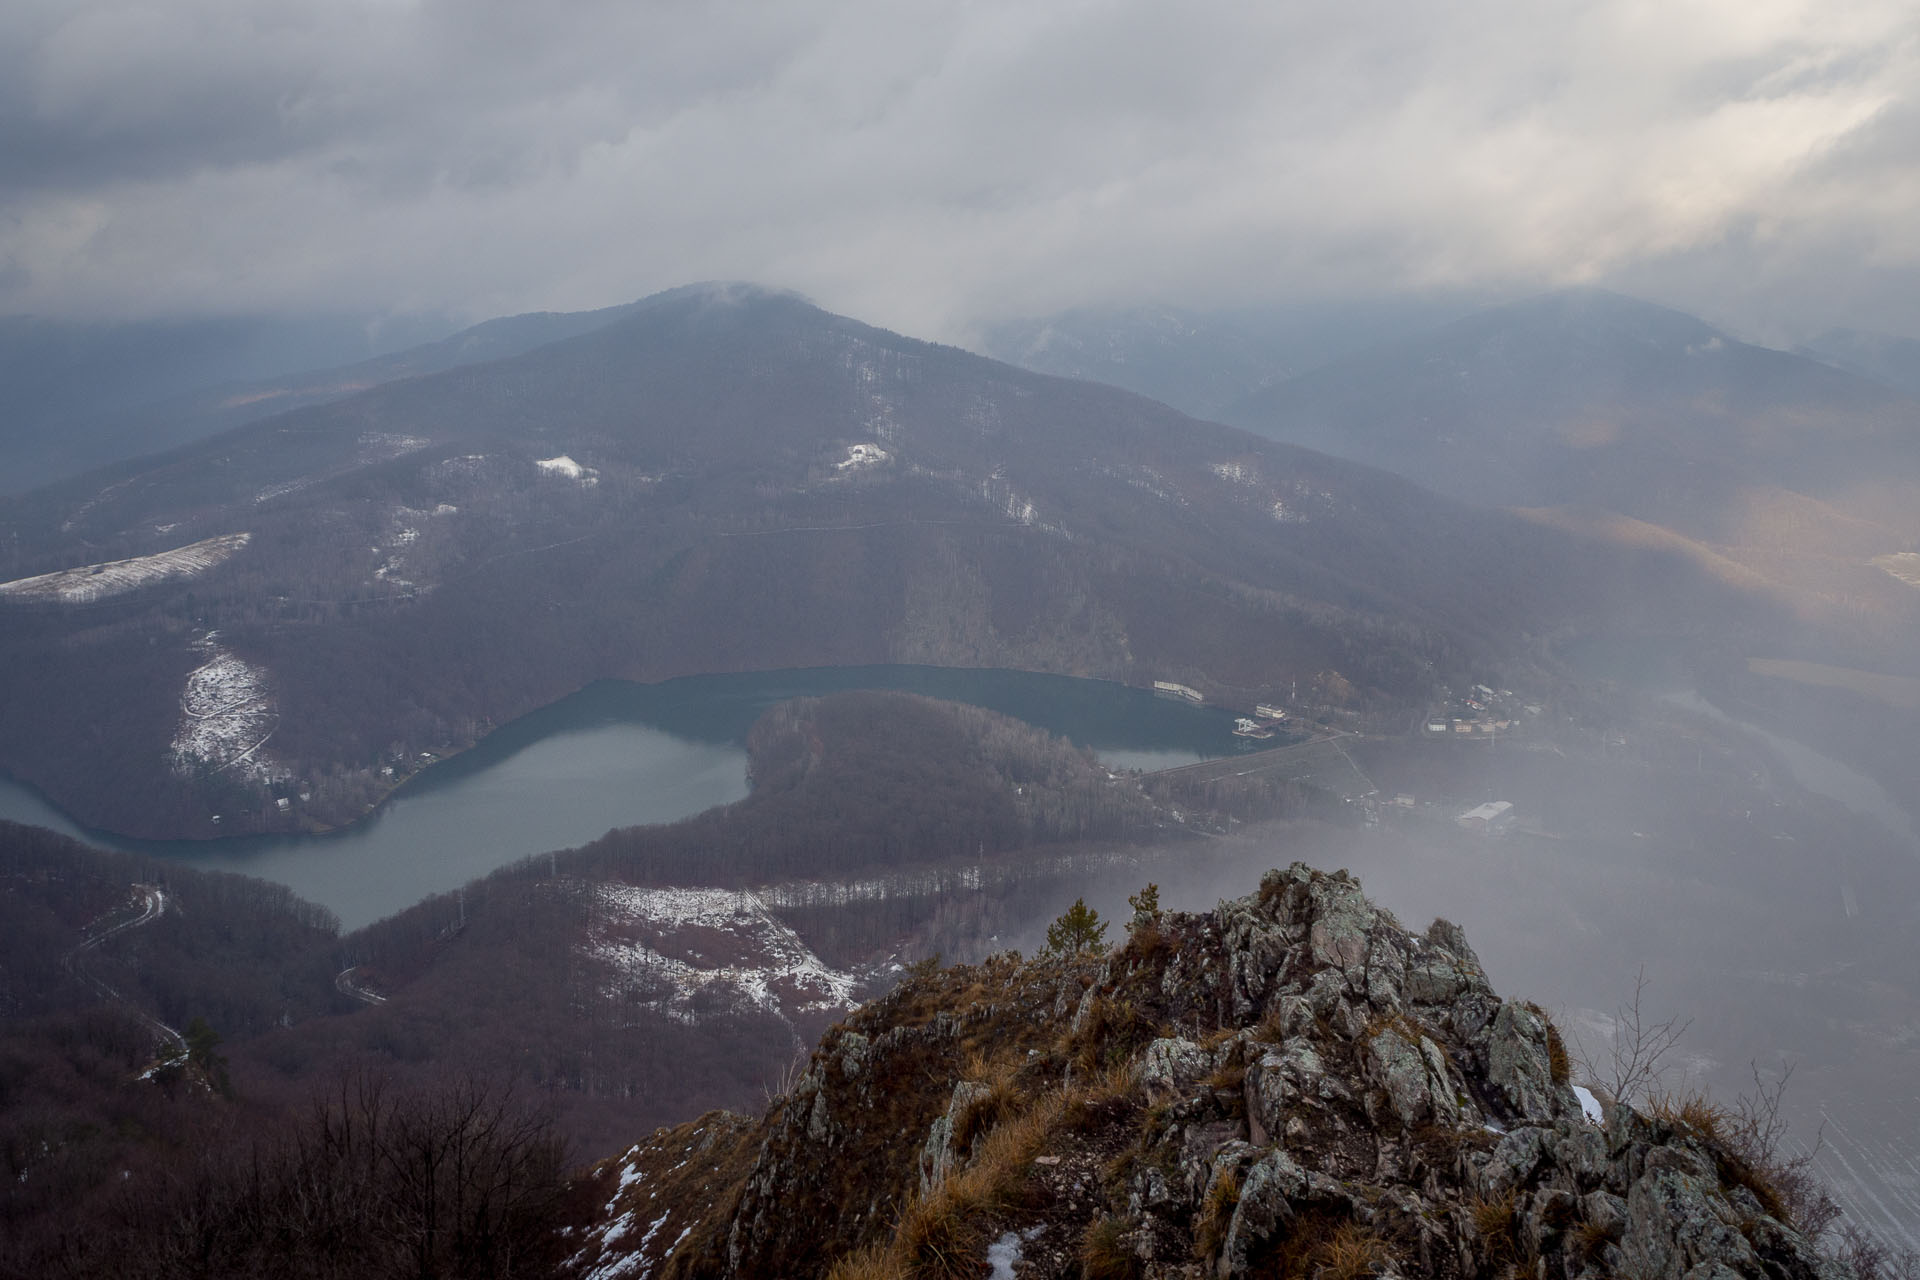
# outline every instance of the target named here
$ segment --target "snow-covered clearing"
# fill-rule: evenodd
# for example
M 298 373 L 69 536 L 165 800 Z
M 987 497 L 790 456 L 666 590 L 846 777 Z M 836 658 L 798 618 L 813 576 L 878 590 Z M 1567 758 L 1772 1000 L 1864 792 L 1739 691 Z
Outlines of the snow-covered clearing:
M 0 583 L 0 601 L 43 603 L 82 604 L 95 602 L 168 580 L 194 577 L 220 564 L 245 547 L 253 535 L 243 532 L 212 538 L 156 554 L 91 565 Z
M 857 472 L 884 466 L 891 458 L 891 454 L 875 445 L 866 443 L 857 443 L 849 447 L 846 458 L 835 464 L 835 470 L 843 472 Z
M 535 466 L 541 474 L 573 480 L 583 487 L 590 487 L 598 483 L 598 470 L 583 466 L 568 455 L 563 454 L 552 458 L 535 461 Z
M 1239 462 L 1210 463 L 1210 470 L 1217 476 L 1233 483 L 1251 486 L 1259 482 L 1258 472 L 1251 464 Z
M 615 884 L 596 885 L 598 908 L 589 931 L 588 952 L 614 969 L 618 989 L 675 1017 L 692 1018 L 691 999 L 699 993 L 728 992 L 738 1001 L 778 1015 L 852 1009 L 856 1005 L 854 976 L 827 967 L 792 930 L 773 916 L 762 898 L 751 892 L 695 888 L 648 889 Z
M 1874 557 L 1871 563 L 1899 581 L 1916 588 L 1920 588 L 1920 553 L 1910 552 L 1901 552 Z
M 249 664 L 217 644 L 211 636 L 198 644 L 209 659 L 188 675 L 180 698 L 181 718 L 170 748 L 175 770 L 186 775 L 201 767 L 231 768 L 258 779 L 272 778 L 276 773 L 261 751 L 279 718 L 265 670 Z
M 360 450 L 359 461 L 363 463 L 386 461 L 426 448 L 430 443 L 428 439 L 404 434 L 373 432 L 364 432 L 359 437 Z

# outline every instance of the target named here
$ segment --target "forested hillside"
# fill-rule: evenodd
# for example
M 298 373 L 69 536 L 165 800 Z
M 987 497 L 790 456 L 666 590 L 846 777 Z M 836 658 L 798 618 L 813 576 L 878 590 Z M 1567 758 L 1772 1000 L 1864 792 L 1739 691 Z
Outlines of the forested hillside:
M 1382 474 L 1201 422 L 1121 392 L 1043 377 L 829 316 L 793 298 L 735 287 L 662 294 L 606 328 L 517 357 L 410 380 L 254 425 L 166 457 L 110 469 L 0 507 L 0 692 L 9 707 L 0 764 L 87 822 L 132 834 L 200 836 L 333 825 L 359 816 L 428 752 L 442 756 L 600 676 L 655 680 L 694 672 L 893 661 L 1006 666 L 1126 680 L 1173 679 L 1247 702 L 1333 671 L 1357 712 L 1399 716 L 1439 681 L 1537 660 L 1536 636 L 1598 619 L 1663 628 L 1788 621 L 1775 603 L 1710 579 L 1664 549 L 1595 552 L 1576 538 L 1450 503 Z M 179 550 L 216 536 L 231 550 L 209 568 Z
M 256 1150 L 278 1177 L 327 1181 L 340 1171 L 302 1164 L 312 1128 L 390 1106 L 412 1123 L 441 1118 L 462 1098 L 522 1119 L 532 1105 L 541 1121 L 524 1134 L 551 1179 L 558 1157 L 539 1144 L 565 1139 L 577 1157 L 600 1157 L 646 1131 L 713 1107 L 753 1108 L 828 1024 L 932 954 L 984 955 L 998 935 L 1033 931 L 1107 868 L 1125 870 L 1145 849 L 1190 847 L 1229 820 L 1315 812 L 1327 801 L 1283 782 L 1255 792 L 1117 778 L 1073 745 L 995 713 L 900 693 L 849 693 L 776 705 L 749 733 L 754 788 L 746 800 L 674 825 L 614 832 L 584 848 L 539 856 L 342 938 L 326 914 L 261 881 L 187 871 L 160 859 L 100 853 L 38 829 L 0 824 L 0 1216 L 23 1248 L 87 1251 L 86 1222 L 172 1238 L 150 1213 L 203 1183 L 225 1198 L 199 1227 L 250 1241 L 263 1208 L 222 1169 Z M 129 1202 L 115 1184 L 118 1169 L 134 1170 L 145 1196 Z M 348 1196 L 338 1211 L 352 1220 L 369 1207 Z M 184 1145 L 198 1145 L 206 1163 L 181 1160 Z

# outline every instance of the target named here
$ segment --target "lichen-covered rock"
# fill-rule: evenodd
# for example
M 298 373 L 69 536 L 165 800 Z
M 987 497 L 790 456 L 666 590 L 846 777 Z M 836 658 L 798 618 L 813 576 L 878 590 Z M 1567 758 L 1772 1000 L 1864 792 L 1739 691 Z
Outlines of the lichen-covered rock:
M 1172 1097 L 1190 1091 L 1193 1085 L 1213 1071 L 1213 1057 L 1197 1043 L 1183 1038 L 1159 1038 L 1149 1045 L 1141 1056 L 1136 1073 L 1137 1083 L 1148 1097 Z
M 1371 1077 L 1383 1088 L 1401 1127 L 1409 1130 L 1430 1122 L 1451 1123 L 1457 1120 L 1461 1109 L 1444 1055 L 1428 1036 L 1398 1023 L 1387 1025 L 1366 1040 L 1365 1063 Z
M 1545 1019 L 1526 1005 L 1509 999 L 1499 1006 L 1486 1040 L 1487 1073 L 1490 1082 L 1500 1090 L 1506 1103 L 1519 1116 L 1536 1122 L 1549 1121 L 1565 1110 L 1564 1101 L 1558 1097 L 1551 1065 L 1549 1030 Z
M 991 1087 L 981 1082 L 963 1081 L 955 1085 L 947 1111 L 935 1119 L 921 1153 L 919 1165 L 921 1194 L 925 1195 L 938 1187 L 952 1171 L 958 1158 L 954 1142 L 955 1134 L 970 1109 L 991 1095 Z
M 1622 1275 L 1647 1280 L 1841 1280 L 1845 1274 L 1744 1187 L 1727 1183 L 1710 1139 L 1610 1102 L 1598 1127 L 1581 1114 L 1552 1025 L 1538 1007 L 1497 996 L 1459 928 L 1440 920 L 1418 936 L 1367 900 L 1354 879 L 1297 865 L 1264 876 L 1258 893 L 1200 914 L 1155 913 L 1111 954 L 923 973 L 829 1033 L 801 1081 L 754 1129 L 756 1152 L 728 1184 L 678 1188 L 676 1202 L 711 1206 L 675 1241 L 644 1244 L 632 1274 L 765 1278 L 825 1274 L 842 1258 L 855 1275 L 983 1275 L 994 1242 L 1020 1278 L 1115 1274 L 1153 1278 L 1317 1274 L 1590 1280 Z M 730 1150 L 741 1149 L 744 1122 L 729 1121 Z

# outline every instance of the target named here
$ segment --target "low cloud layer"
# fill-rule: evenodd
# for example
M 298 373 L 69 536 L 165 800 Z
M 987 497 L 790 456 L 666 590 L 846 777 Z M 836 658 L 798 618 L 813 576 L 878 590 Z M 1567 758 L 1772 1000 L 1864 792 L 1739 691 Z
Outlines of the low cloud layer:
M 0 10 L 0 311 L 96 316 L 256 309 L 443 310 L 463 317 L 608 304 L 696 278 L 745 278 L 802 289 L 829 306 L 922 334 L 962 337 L 978 320 L 1081 303 L 1154 297 L 1196 305 L 1456 287 L 1515 292 L 1573 282 L 1613 284 L 1772 337 L 1843 324 L 1920 334 L 1920 19 L 1912 4 L 1742 0 L 1320 5 L 1096 0 L 1038 5 L 847 0 L 807 5 L 559 0 L 15 0 Z

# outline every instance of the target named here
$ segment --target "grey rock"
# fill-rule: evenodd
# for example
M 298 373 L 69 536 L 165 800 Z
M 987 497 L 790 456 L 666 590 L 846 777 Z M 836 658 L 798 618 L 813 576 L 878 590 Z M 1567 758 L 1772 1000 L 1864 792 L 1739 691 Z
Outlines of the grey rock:
M 1591 1192 L 1581 1198 L 1581 1212 L 1585 1220 L 1610 1237 L 1617 1237 L 1624 1234 L 1626 1225 L 1627 1203 L 1617 1196 L 1603 1190 Z
M 992 1093 L 991 1087 L 981 1083 L 962 1081 L 955 1085 L 946 1111 L 933 1121 L 919 1157 L 919 1177 L 921 1194 L 928 1194 L 945 1180 L 957 1165 L 961 1153 L 955 1149 L 954 1138 L 968 1110 Z
M 1242 1181 L 1240 1194 L 1218 1259 L 1218 1274 L 1223 1277 L 1245 1273 L 1252 1251 L 1294 1216 L 1292 1201 L 1306 1193 L 1309 1183 L 1308 1174 L 1284 1151 L 1272 1151 L 1255 1163 Z
M 846 1079 L 854 1081 L 866 1073 L 871 1045 L 867 1037 L 857 1032 L 848 1031 L 842 1034 L 839 1040 L 837 1051 L 842 1073 Z
M 807 1122 L 807 1135 L 813 1142 L 824 1144 L 828 1142 L 831 1134 L 826 1095 L 822 1092 L 814 1093 Z
M 1575 1123 L 1564 1123 L 1556 1127 L 1553 1148 L 1553 1160 L 1579 1189 L 1586 1191 L 1599 1187 L 1607 1172 L 1606 1143 L 1600 1131 L 1582 1121 Z
M 1551 1130 L 1537 1126 L 1527 1126 L 1515 1129 L 1502 1136 L 1481 1170 L 1479 1179 L 1483 1195 L 1490 1199 L 1498 1197 L 1509 1190 L 1531 1184 L 1552 1155 L 1554 1135 Z
M 1444 1055 L 1430 1039 L 1421 1034 L 1416 1042 L 1408 1038 L 1408 1032 L 1398 1025 L 1385 1027 L 1366 1042 L 1365 1057 L 1371 1076 L 1384 1090 L 1401 1127 L 1409 1130 L 1432 1121 L 1451 1122 L 1459 1119 L 1455 1091 Z
M 1759 1274 L 1759 1263 L 1750 1244 L 1730 1220 L 1733 1216 L 1711 1183 L 1671 1169 L 1653 1169 L 1635 1182 L 1628 1198 L 1627 1228 L 1621 1246 L 1628 1270 L 1643 1276 L 1684 1276 L 1702 1264 L 1720 1263 L 1739 1273 Z
M 1547 1027 L 1543 1019 L 1522 1004 L 1511 1000 L 1503 1002 L 1494 1018 L 1487 1040 L 1487 1074 L 1514 1112 L 1532 1121 L 1550 1121 L 1561 1110 L 1550 1068 Z
M 1183 1094 L 1212 1071 L 1215 1065 L 1212 1055 L 1195 1042 L 1182 1038 L 1161 1038 L 1152 1042 L 1143 1053 L 1139 1061 L 1137 1081 L 1150 1100 Z

